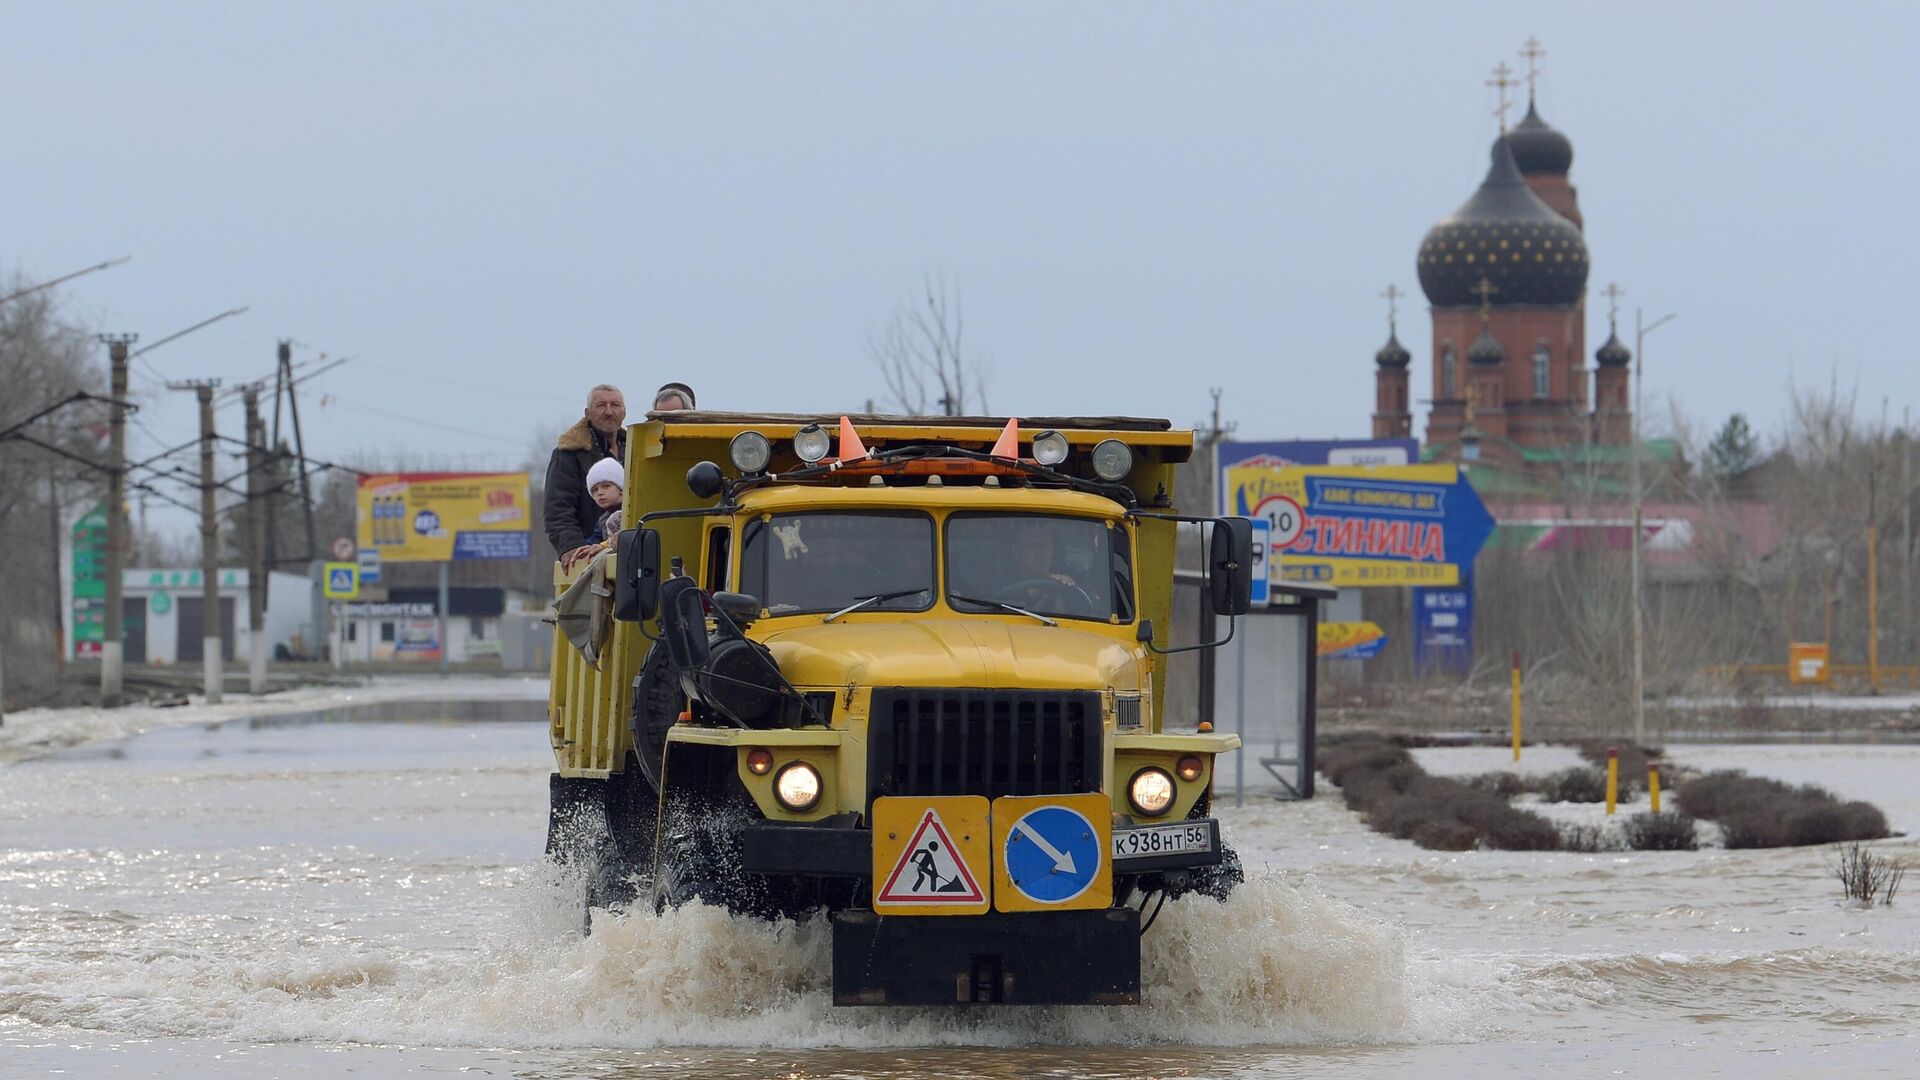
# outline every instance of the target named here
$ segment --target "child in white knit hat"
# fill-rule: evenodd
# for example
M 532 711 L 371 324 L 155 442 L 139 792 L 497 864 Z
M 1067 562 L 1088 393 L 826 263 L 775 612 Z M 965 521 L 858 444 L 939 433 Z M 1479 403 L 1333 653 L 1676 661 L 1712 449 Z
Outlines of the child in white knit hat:
M 621 511 L 623 500 L 624 468 L 618 458 L 608 457 L 598 461 L 588 470 L 586 484 L 589 495 L 603 512 L 594 530 L 586 539 L 589 544 L 611 541 L 619 533 Z

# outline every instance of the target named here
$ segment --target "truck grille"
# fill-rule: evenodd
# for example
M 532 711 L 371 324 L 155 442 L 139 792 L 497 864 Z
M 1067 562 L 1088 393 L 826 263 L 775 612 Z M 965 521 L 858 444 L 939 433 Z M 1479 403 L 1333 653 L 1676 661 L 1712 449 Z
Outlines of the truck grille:
M 1098 693 L 898 688 L 873 690 L 868 728 L 870 797 L 913 795 L 978 795 L 987 796 L 1075 793 L 1099 791 L 1102 769 L 1101 718 Z

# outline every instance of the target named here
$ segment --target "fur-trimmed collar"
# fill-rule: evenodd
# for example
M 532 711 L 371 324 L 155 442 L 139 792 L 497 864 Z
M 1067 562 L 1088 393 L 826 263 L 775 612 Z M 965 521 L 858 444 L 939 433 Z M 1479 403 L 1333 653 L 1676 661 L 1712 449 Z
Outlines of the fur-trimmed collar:
M 594 433 L 587 419 L 583 416 L 579 421 L 561 433 L 556 442 L 557 449 L 568 451 L 584 451 L 593 449 L 595 445 Z M 616 446 L 624 434 L 623 430 L 620 437 L 616 437 Z

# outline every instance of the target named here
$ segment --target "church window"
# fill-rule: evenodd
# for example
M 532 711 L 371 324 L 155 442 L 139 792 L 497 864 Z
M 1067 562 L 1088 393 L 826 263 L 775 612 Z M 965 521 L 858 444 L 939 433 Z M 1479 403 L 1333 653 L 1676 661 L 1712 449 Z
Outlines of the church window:
M 1532 354 L 1533 391 L 1535 398 L 1547 398 L 1550 394 L 1550 351 L 1546 345 L 1537 345 Z
M 1455 355 L 1452 345 L 1443 346 L 1441 361 L 1441 385 L 1439 397 L 1450 398 L 1454 397 L 1455 379 Z

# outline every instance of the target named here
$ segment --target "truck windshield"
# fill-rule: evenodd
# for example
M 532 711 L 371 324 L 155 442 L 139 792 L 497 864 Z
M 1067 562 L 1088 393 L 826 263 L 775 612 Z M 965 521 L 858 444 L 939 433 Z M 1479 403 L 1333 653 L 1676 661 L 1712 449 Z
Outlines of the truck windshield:
M 774 615 L 838 611 L 858 604 L 861 611 L 918 611 L 930 608 L 934 594 L 934 532 L 931 517 L 922 513 L 822 512 L 774 515 L 771 519 L 754 519 L 744 528 L 741 561 L 740 590 L 756 597 Z
M 1045 616 L 1130 622 L 1133 617 L 1131 556 L 1125 530 L 1100 519 L 1049 515 L 960 513 L 949 516 L 946 527 L 948 602 L 958 611 L 989 611 L 1013 608 Z

